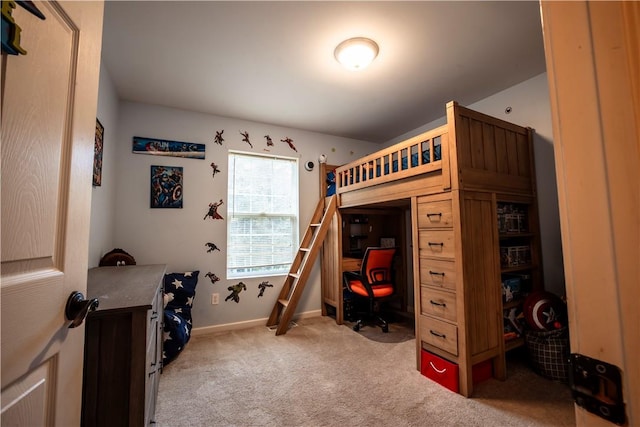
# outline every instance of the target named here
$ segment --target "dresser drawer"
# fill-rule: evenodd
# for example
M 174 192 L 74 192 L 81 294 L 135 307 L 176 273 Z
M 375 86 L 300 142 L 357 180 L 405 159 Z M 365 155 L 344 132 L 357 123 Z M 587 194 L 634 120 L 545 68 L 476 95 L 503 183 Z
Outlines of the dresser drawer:
M 456 297 L 455 293 L 447 292 L 425 287 L 421 287 L 421 313 L 430 315 L 455 322 L 457 318 L 457 312 Z
M 456 265 L 454 261 L 441 260 L 429 258 L 420 258 L 420 283 L 423 285 L 428 285 L 452 290 L 456 290 Z
M 455 255 L 454 233 L 453 230 L 419 230 L 419 249 L 420 257 L 434 257 L 450 259 L 454 259 Z
M 451 199 L 445 200 L 427 202 L 426 199 L 419 199 L 417 206 L 418 224 L 418 228 L 450 228 L 453 226 L 452 207 Z
M 162 334 L 163 310 L 162 287 L 156 296 L 152 305 L 152 308 L 147 311 L 147 351 L 146 355 L 147 367 L 147 373 L 150 375 L 161 368 L 161 359 L 162 351 L 161 346 Z
M 147 348 L 148 349 L 155 344 L 157 332 L 156 331 L 158 323 L 162 321 L 163 309 L 162 290 L 156 294 L 151 307 L 147 312 L 147 332 L 146 336 Z
M 146 352 L 146 369 L 148 375 L 160 368 L 160 361 L 158 351 L 158 340 L 160 339 L 158 336 L 160 323 L 157 319 L 150 322 L 147 327 L 148 328 L 147 332 L 151 334 L 151 336 L 147 343 Z
M 456 356 L 458 355 L 457 338 L 457 328 L 455 325 L 429 317 L 422 315 L 420 317 L 420 339 L 425 342 Z

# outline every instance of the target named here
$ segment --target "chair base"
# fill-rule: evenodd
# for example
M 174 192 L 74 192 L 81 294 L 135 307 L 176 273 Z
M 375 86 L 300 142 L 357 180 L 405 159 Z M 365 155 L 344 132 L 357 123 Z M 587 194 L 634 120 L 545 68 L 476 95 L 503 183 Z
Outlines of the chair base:
M 383 333 L 388 333 L 389 330 L 387 321 L 378 316 L 374 319 L 377 327 L 378 326 L 381 328 Z M 366 322 L 362 319 L 358 319 L 352 329 L 357 332 L 361 329 L 361 327 L 366 325 L 369 322 Z

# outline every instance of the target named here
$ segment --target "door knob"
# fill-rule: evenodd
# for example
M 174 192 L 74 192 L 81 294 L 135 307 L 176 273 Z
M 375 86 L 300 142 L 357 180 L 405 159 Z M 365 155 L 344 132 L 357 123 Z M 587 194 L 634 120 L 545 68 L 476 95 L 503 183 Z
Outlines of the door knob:
M 67 301 L 65 312 L 67 319 L 72 321 L 68 328 L 73 328 L 80 326 L 90 311 L 94 311 L 98 307 L 99 303 L 98 299 L 96 298 L 90 300 L 86 300 L 83 294 L 78 291 L 73 291 Z

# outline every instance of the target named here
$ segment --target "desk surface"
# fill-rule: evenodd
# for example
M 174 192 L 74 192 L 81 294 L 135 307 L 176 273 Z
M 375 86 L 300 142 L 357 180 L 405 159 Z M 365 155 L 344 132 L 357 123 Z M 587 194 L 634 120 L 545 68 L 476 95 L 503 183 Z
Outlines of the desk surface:
M 87 298 L 98 298 L 99 304 L 97 312 L 128 307 L 140 307 L 146 309 L 151 307 L 155 294 L 154 290 L 161 285 L 166 269 L 165 265 L 159 264 L 155 265 L 137 265 L 113 267 L 97 267 L 88 270 Z
M 342 271 L 360 271 L 362 260 L 361 258 L 357 258 L 343 257 L 342 260 Z

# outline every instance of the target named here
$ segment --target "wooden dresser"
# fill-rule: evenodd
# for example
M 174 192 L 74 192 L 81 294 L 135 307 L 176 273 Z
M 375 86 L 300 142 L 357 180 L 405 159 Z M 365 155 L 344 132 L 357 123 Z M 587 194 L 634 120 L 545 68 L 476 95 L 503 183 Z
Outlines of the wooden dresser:
M 88 275 L 87 298 L 99 298 L 99 308 L 87 316 L 85 330 L 85 346 L 82 421 L 82 426 L 140 426 L 153 424 L 159 379 L 162 368 L 162 337 L 163 281 L 166 265 L 135 265 L 116 267 L 101 267 L 90 269 Z

